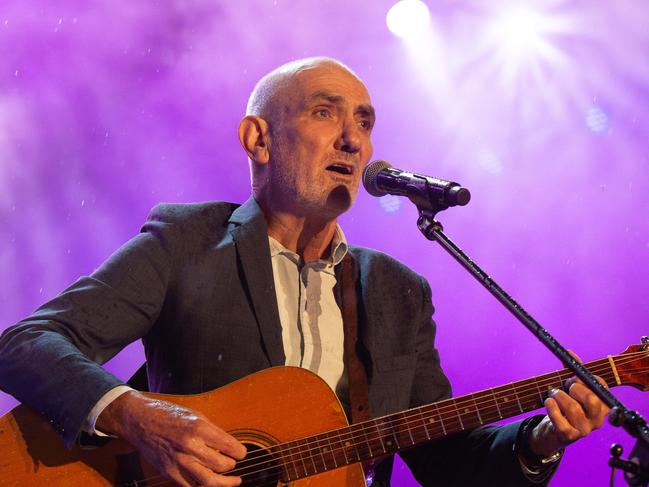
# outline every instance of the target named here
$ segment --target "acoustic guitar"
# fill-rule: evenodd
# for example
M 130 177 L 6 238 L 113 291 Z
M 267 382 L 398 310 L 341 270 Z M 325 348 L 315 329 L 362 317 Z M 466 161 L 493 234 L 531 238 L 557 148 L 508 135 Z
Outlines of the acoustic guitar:
M 350 426 L 336 396 L 322 379 L 307 370 L 293 367 L 278 367 L 262 371 L 210 392 L 188 396 L 153 394 L 149 395 L 199 411 L 212 421 L 232 434 L 248 447 L 248 455 L 229 473 L 242 476 L 244 486 L 267 487 L 289 486 L 294 487 L 360 487 L 366 485 L 361 463 L 541 407 L 551 389 L 560 388 L 572 374 L 566 369 L 377 418 Z M 103 486 L 110 485 L 152 487 L 172 484 L 139 457 L 132 446 L 115 438 L 99 448 L 85 449 L 77 446 L 70 450 L 65 449 L 47 420 L 22 404 L 0 419 L 0 486 Z M 631 346 L 621 354 L 585 363 L 587 368 L 604 379 L 609 386 L 630 385 L 644 391 L 649 388 L 649 346 L 644 339 L 642 344 Z

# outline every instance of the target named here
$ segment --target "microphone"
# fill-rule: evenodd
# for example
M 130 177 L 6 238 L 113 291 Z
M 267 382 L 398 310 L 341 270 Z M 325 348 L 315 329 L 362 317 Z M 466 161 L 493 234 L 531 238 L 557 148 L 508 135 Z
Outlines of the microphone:
M 370 163 L 364 168 L 362 179 L 364 188 L 372 195 L 378 197 L 390 194 L 408 197 L 414 203 L 419 207 L 440 209 L 444 209 L 453 206 L 465 206 L 470 200 L 470 192 L 455 182 L 447 181 L 428 176 L 411 173 L 395 168 L 387 162 L 382 160 L 377 160 Z

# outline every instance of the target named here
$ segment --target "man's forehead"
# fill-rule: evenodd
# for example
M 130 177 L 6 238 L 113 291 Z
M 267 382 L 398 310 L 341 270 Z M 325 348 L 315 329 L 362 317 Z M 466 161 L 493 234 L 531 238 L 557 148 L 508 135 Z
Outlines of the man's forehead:
M 371 105 L 369 94 L 365 86 L 360 79 L 348 71 L 336 66 L 317 66 L 304 69 L 297 73 L 292 80 L 293 93 L 299 96 L 301 102 L 305 105 L 315 101 L 327 101 L 338 104 L 345 103 L 355 105 Z

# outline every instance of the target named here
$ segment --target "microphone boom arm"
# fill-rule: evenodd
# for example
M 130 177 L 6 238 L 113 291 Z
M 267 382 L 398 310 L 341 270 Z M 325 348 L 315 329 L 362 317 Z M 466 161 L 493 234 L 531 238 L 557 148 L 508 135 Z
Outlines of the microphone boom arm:
M 615 426 L 621 426 L 632 436 L 649 447 L 649 428 L 644 418 L 637 412 L 628 409 L 607 389 L 603 386 L 591 372 L 574 358 L 566 349 L 484 271 L 470 258 L 449 238 L 444 234 L 442 225 L 435 218 L 436 214 L 449 206 L 443 205 L 432 208 L 427 204 L 422 206 L 418 205 L 419 215 L 417 223 L 418 228 L 427 239 L 438 242 L 450 255 L 476 279 L 548 349 L 612 410 L 608 420 Z M 649 345 L 649 341 L 643 338 L 643 342 Z

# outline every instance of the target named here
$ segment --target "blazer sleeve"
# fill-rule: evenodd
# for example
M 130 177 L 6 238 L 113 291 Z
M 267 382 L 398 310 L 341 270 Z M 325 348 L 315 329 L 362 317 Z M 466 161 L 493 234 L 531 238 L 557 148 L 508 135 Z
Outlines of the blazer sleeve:
M 173 224 L 149 219 L 142 232 L 124 245 L 90 276 L 82 277 L 59 295 L 35 311 L 32 315 L 6 330 L 0 338 L 0 388 L 47 417 L 69 447 L 75 442 L 85 419 L 96 402 L 108 391 L 124 382 L 99 367 L 128 344 L 144 336 L 155 321 L 161 309 L 173 263 L 172 244 Z
M 421 486 L 461 486 L 496 485 L 505 487 L 541 485 L 524 476 L 514 448 L 524 422 L 534 418 L 527 419 L 500 426 L 485 426 L 469 432 L 456 435 L 406 451 L 400 454 Z M 433 311 L 430 288 L 426 280 L 422 278 L 423 302 L 417 337 L 416 349 L 418 354 L 416 374 L 411 395 L 411 408 L 434 402 L 450 397 L 451 391 L 449 383 L 440 366 L 439 355 L 434 345 L 435 331 L 435 324 L 432 318 Z M 543 484 L 547 484 L 551 475 L 543 475 Z

